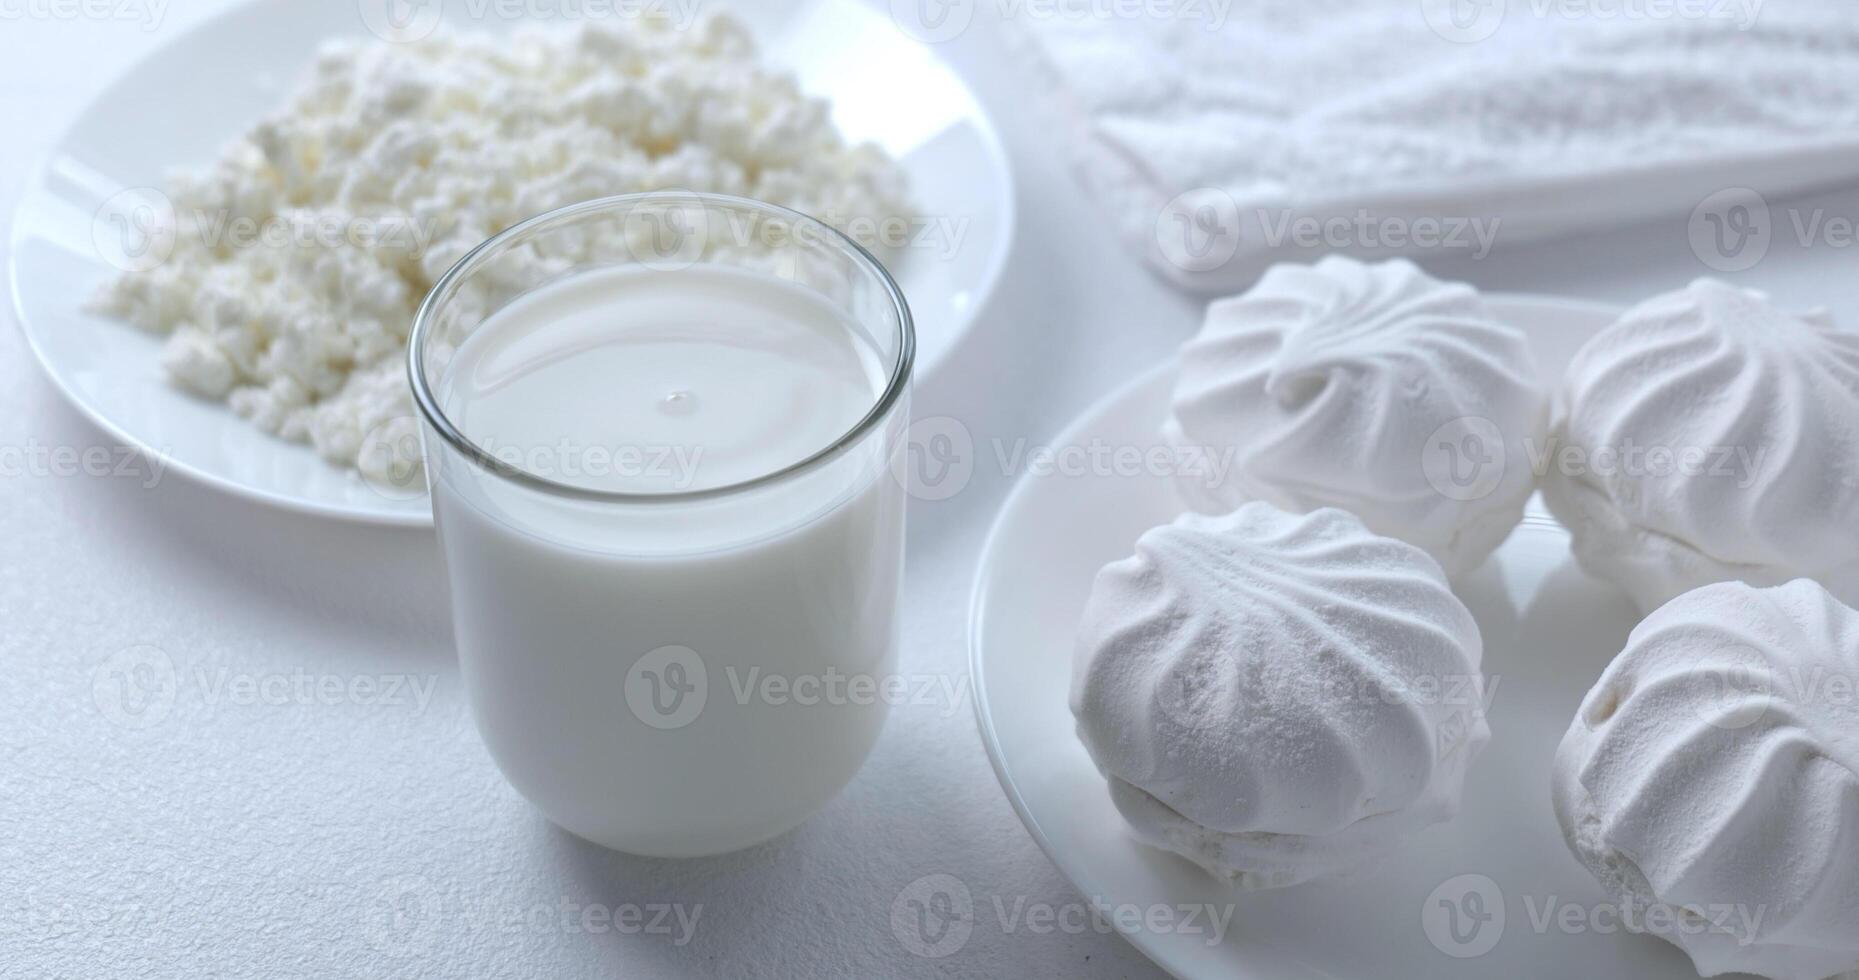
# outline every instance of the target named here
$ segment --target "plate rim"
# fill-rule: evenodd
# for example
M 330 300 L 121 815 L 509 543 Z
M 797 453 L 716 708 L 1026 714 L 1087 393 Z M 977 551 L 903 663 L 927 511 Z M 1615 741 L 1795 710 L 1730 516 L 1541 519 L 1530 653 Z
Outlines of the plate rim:
M 87 116 L 116 94 L 124 80 L 173 48 L 251 8 L 279 5 L 280 0 L 239 0 L 205 16 L 120 67 L 96 92 L 71 112 L 46 147 L 31 156 L 19 193 L 6 213 L 10 219 L 6 268 L 8 304 L 17 330 L 45 378 L 69 407 L 118 443 L 152 459 L 161 459 L 163 472 L 172 472 L 202 487 L 285 512 L 362 526 L 432 529 L 435 525 L 431 510 L 363 510 L 261 488 L 207 470 L 134 437 L 83 398 L 49 356 L 27 316 L 21 264 L 22 246 L 29 240 L 21 219 L 30 213 L 51 181 L 52 164 Z M 996 122 L 968 78 L 930 45 L 904 34 L 903 41 L 921 48 L 933 63 L 949 73 L 974 111 L 972 119 L 984 159 L 998 177 L 1000 234 L 971 291 L 975 299 L 958 318 L 948 343 L 931 359 L 920 359 L 912 374 L 912 384 L 937 372 L 970 337 L 985 308 L 993 302 L 1018 236 L 1018 180 Z
M 967 631 L 968 661 L 977 729 L 996 780 L 1023 827 L 1072 889 L 1081 890 L 1074 868 L 1059 853 L 1005 768 L 1004 755 L 989 705 L 990 697 L 984 652 L 990 588 L 995 577 L 994 570 L 1009 515 L 1018 509 L 1040 476 L 1029 473 L 1018 478 L 994 514 L 979 553 L 969 598 Z M 1075 440 L 1080 431 L 1109 407 L 1158 382 L 1176 369 L 1177 354 L 1171 353 L 1120 384 L 1073 415 L 1054 439 L 1059 444 Z M 1507 308 L 1548 307 L 1616 318 L 1628 307 L 1604 301 L 1542 293 L 1495 291 L 1481 294 L 1486 302 Z M 1185 976 L 1164 944 L 1157 941 L 1154 934 L 1140 928 L 1127 929 L 1113 920 L 1112 925 L 1120 935 L 1158 967 L 1176 978 Z

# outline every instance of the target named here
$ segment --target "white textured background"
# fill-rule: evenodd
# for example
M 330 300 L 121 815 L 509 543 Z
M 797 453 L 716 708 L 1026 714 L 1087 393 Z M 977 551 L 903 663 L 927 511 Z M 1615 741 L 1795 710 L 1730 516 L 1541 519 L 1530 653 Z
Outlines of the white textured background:
M 780 841 L 722 859 L 665 863 L 610 854 L 552 829 L 499 779 L 464 714 L 432 542 L 425 533 L 365 531 L 276 513 L 169 478 L 145 490 L 146 469 L 120 480 L 19 473 L 19 461 L 31 447 L 109 445 L 44 383 L 16 330 L 0 330 L 0 977 L 597 977 L 1153 976 L 1156 970 L 1121 938 L 1032 931 L 996 911 L 1080 902 L 1033 844 L 1000 794 L 976 734 L 970 701 L 898 708 L 864 772 L 824 813 Z M 912 514 L 902 670 L 966 685 L 965 605 L 982 537 L 1011 480 L 993 462 L 992 439 L 1041 441 L 1113 385 L 1164 356 L 1195 327 L 1197 302 L 1172 293 L 1131 261 L 1077 190 L 987 12 L 945 49 L 1002 123 L 1021 184 L 1019 243 L 1002 288 L 967 345 L 917 392 L 917 414 L 960 418 L 980 446 L 974 483 L 952 500 L 920 504 Z M 138 24 L 40 17 L 20 2 L 0 6 L 0 194 L 9 212 L 29 169 L 74 112 L 120 68 L 217 6 L 176 0 L 153 32 Z M 1484 261 L 1431 262 L 1433 272 L 1493 287 L 1631 302 L 1703 274 L 1680 217 L 1602 237 L 1498 251 Z M 1853 249 L 1801 247 L 1779 228 L 1768 259 L 1732 280 L 1771 289 L 1793 305 L 1827 304 L 1848 323 L 1859 316 Z M 974 895 L 976 928 L 959 953 L 933 961 L 912 955 L 891 928 L 892 901 L 916 878 L 952 874 Z M 335 705 L 259 703 L 238 697 L 238 677 L 294 685 L 297 675 L 347 684 L 394 676 L 431 689 L 428 704 Z M 583 931 L 582 910 L 676 902 L 699 917 L 692 937 Z M 131 665 L 150 648 L 174 667 L 174 702 L 125 702 L 108 665 Z M 1859 190 L 1797 203 L 1859 217 Z

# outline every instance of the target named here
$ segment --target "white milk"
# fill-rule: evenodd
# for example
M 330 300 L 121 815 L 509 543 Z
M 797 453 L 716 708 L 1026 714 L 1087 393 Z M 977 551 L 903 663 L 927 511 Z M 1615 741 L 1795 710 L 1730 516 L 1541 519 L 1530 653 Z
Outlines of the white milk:
M 720 853 L 773 837 L 805 819 L 850 780 L 877 736 L 886 708 L 879 682 L 894 672 L 894 607 L 901 573 L 903 500 L 883 457 L 894 443 L 880 430 L 840 457 L 767 487 L 708 501 L 623 504 L 543 493 L 444 457 L 433 474 L 433 506 L 449 573 L 461 664 L 481 733 L 509 781 L 563 828 L 607 846 L 657 857 Z M 888 372 L 856 325 L 818 294 L 783 280 L 737 269 L 703 265 L 671 275 L 632 268 L 585 273 L 544 286 L 486 319 L 450 361 L 436 389 L 441 407 L 471 441 L 536 475 L 582 488 L 660 494 L 725 486 L 779 470 L 829 446 L 859 423 L 880 397 Z

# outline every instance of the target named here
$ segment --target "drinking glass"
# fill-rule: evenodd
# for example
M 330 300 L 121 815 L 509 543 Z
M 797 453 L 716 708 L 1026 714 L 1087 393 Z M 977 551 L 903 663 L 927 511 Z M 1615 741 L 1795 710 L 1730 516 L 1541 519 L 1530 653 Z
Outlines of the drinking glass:
M 409 363 L 429 492 L 448 581 L 460 668 L 479 732 L 506 779 L 552 821 L 579 836 L 626 852 L 665 857 L 712 855 L 764 841 L 799 824 L 848 783 L 878 736 L 894 671 L 905 505 L 894 467 L 907 420 L 915 334 L 904 297 L 879 260 L 824 222 L 770 204 L 719 195 L 667 192 L 591 200 L 530 219 L 481 244 L 441 278 L 415 317 Z M 766 426 L 808 398 L 818 356 L 783 359 L 791 340 L 825 351 L 854 350 L 870 376 L 843 428 L 790 459 L 767 457 Z M 576 337 L 549 338 L 557 309 L 561 331 L 614 329 L 627 339 L 701 330 L 706 344 L 649 348 L 657 374 L 700 377 L 708 390 L 649 391 L 628 359 L 594 361 L 612 350 Z M 518 398 L 494 432 L 474 430 L 478 413 L 511 377 L 540 367 L 585 386 L 585 410 L 562 412 L 554 388 L 532 408 Z M 624 411 L 633 392 L 662 412 L 702 412 L 702 445 L 650 446 L 627 439 Z M 588 312 L 573 299 L 585 285 L 657 298 Z M 731 358 L 756 358 L 757 370 L 716 374 Z M 766 322 L 807 324 L 788 340 Z M 614 415 L 612 440 L 585 439 Z M 716 331 L 740 321 L 742 343 Z M 782 392 L 778 405 L 756 401 L 761 390 Z

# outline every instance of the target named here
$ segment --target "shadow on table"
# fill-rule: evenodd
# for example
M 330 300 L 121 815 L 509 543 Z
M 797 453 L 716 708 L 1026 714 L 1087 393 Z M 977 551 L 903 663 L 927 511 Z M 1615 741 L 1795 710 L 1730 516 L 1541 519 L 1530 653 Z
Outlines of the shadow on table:
M 449 648 L 449 611 L 436 542 L 431 530 L 360 525 L 285 511 L 238 497 L 137 459 L 141 479 L 72 479 L 61 492 L 63 504 L 82 519 L 88 533 L 125 552 L 130 563 L 150 554 L 186 554 L 194 559 L 182 571 L 205 581 L 190 583 L 186 595 L 271 608 L 285 617 L 311 618 L 320 628 L 355 631 L 366 646 L 417 649 Z M 51 445 L 114 447 L 116 440 L 48 390 L 46 428 Z

